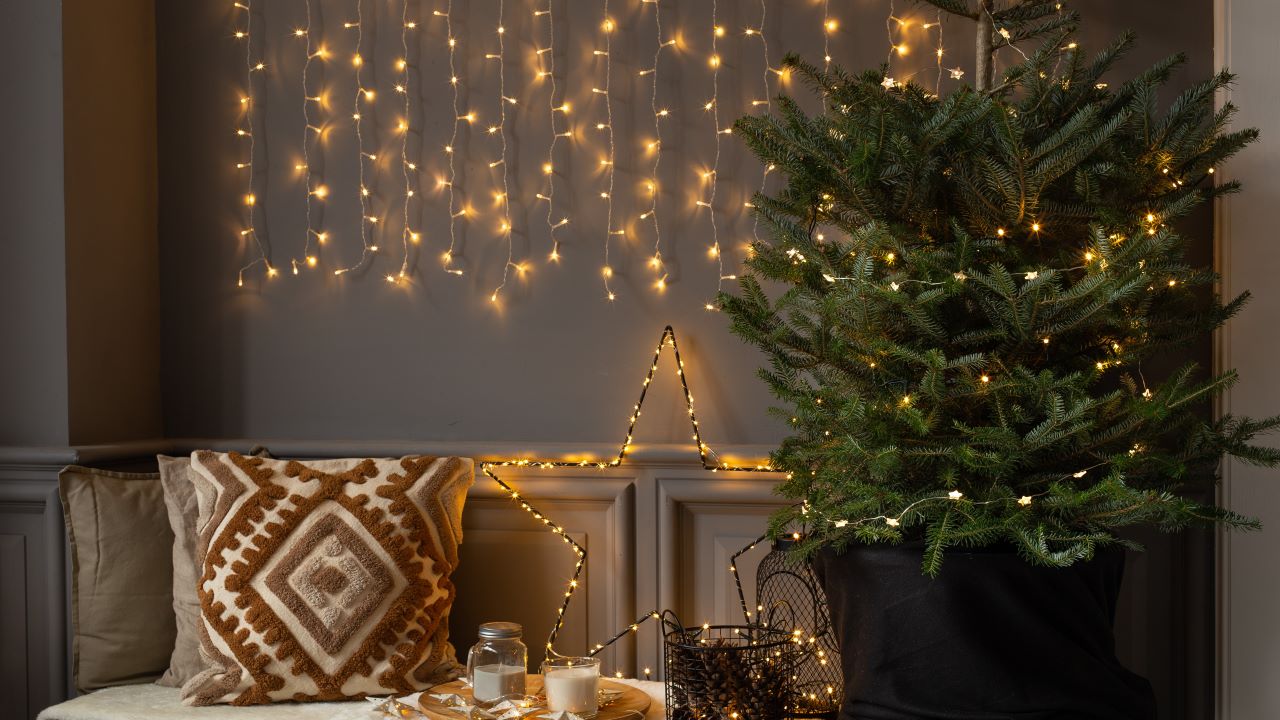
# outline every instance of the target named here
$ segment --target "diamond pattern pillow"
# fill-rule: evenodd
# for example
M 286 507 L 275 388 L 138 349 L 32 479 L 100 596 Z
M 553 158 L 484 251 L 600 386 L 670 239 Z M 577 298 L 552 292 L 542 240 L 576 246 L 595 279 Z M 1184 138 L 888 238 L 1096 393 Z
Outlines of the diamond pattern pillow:
M 449 575 L 457 567 L 464 497 L 474 478 L 471 459 L 420 457 L 295 462 L 200 451 L 192 454 L 193 479 L 209 491 L 200 493 L 197 591 L 201 608 L 201 656 L 208 667 L 185 684 L 181 695 L 188 705 L 232 704 L 248 705 L 282 701 L 334 700 L 419 690 L 457 676 L 458 668 L 448 637 L 448 615 L 455 591 Z

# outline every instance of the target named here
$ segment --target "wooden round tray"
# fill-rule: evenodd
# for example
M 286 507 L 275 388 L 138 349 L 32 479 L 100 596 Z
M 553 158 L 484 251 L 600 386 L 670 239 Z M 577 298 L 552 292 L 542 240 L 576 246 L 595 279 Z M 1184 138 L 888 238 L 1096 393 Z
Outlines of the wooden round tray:
M 619 691 L 623 694 L 615 701 L 600 709 L 594 720 L 621 720 L 638 712 L 642 717 L 651 706 L 652 698 L 645 692 L 632 686 L 615 682 L 602 678 L 599 685 L 603 689 Z M 470 701 L 472 697 L 472 690 L 462 679 L 436 686 L 420 695 L 419 706 L 423 713 L 433 720 L 467 720 L 467 716 L 453 711 L 430 696 L 434 694 L 456 694 Z M 529 695 L 538 695 L 542 690 L 542 674 L 531 674 L 527 676 L 526 691 Z M 530 720 L 535 720 L 538 716 L 550 712 L 542 707 L 526 716 Z

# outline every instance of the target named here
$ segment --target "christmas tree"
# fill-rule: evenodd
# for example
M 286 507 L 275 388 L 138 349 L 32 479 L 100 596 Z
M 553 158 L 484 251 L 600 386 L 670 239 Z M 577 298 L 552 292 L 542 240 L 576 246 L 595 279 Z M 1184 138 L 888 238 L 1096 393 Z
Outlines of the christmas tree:
M 1203 338 L 1241 309 L 1248 295 L 1222 300 L 1212 268 L 1191 266 L 1174 222 L 1216 195 L 1237 191 L 1236 183 L 1215 182 L 1215 168 L 1257 137 L 1255 129 L 1228 131 L 1233 107 L 1214 108 L 1215 93 L 1233 80 L 1227 72 L 1214 75 L 1158 110 L 1157 93 L 1184 59 L 1174 56 L 1120 85 L 1102 79 L 1134 41 L 1127 35 L 1091 58 L 1071 40 L 1077 19 L 1056 1 L 928 0 L 933 6 L 977 22 L 976 84 L 940 97 L 917 84 L 893 82 L 887 67 L 855 75 L 787 58 L 788 68 L 821 96 L 824 111 L 807 115 L 793 98 L 781 97 L 775 115 L 743 117 L 734 127 L 756 155 L 788 180 L 780 191 L 753 201 L 770 238 L 754 244 L 738 292 L 719 298 L 735 333 L 765 352 L 769 364 L 760 373 L 784 407 L 774 409 L 791 428 L 772 460 L 789 475 L 780 492 L 802 502 L 772 518 L 775 531 L 801 522 L 808 530 L 804 547 L 924 540 L 923 571 L 937 574 L 947 548 L 1009 544 L 1035 565 L 1065 566 L 1091 557 L 1098 547 L 1119 542 L 1116 529 L 1140 523 L 1173 530 L 1202 522 L 1256 528 L 1253 520 L 1189 497 L 1216 482 L 1223 455 L 1270 467 L 1280 461 L 1280 451 L 1251 444 L 1256 435 L 1280 425 L 1280 418 L 1209 417 L 1211 403 L 1237 376 L 1189 365 L 1156 378 L 1144 362 Z M 1034 38 L 1025 61 L 994 78 L 993 52 Z

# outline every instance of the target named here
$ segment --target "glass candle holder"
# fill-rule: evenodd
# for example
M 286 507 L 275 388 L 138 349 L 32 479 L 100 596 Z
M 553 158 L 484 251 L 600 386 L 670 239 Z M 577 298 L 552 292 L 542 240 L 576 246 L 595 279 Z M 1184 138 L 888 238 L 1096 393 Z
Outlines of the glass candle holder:
M 480 640 L 468 653 L 467 668 L 467 677 L 472 686 L 475 700 L 479 702 L 492 702 L 505 698 L 525 694 L 525 685 L 527 662 L 527 648 L 521 641 L 522 627 L 516 623 L 502 622 L 489 622 L 481 625 L 478 632 Z
M 546 696 L 548 709 L 553 712 L 570 712 L 585 718 L 594 717 L 598 711 L 598 694 L 601 664 L 599 658 L 585 657 L 558 657 L 545 660 L 542 666 L 544 692 Z

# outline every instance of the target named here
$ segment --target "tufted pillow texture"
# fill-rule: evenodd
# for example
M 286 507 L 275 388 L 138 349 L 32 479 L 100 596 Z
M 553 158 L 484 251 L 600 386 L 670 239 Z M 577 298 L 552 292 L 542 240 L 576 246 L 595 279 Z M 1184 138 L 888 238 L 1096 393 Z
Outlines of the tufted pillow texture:
M 181 695 L 187 705 L 249 705 L 283 701 L 325 701 L 414 692 L 457 677 L 459 670 L 448 636 L 448 618 L 455 591 L 449 576 L 457 566 L 464 498 L 474 479 L 472 461 L 468 458 L 416 456 L 393 459 L 352 459 L 299 462 L 197 450 L 190 459 L 198 506 L 196 553 L 202 560 L 195 585 L 201 613 L 201 656 L 207 668 L 184 684 Z

